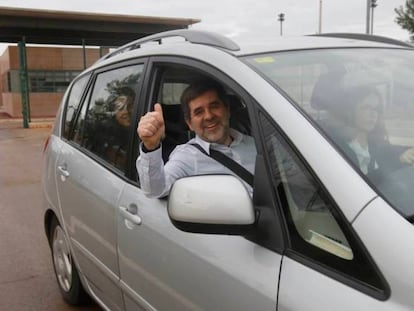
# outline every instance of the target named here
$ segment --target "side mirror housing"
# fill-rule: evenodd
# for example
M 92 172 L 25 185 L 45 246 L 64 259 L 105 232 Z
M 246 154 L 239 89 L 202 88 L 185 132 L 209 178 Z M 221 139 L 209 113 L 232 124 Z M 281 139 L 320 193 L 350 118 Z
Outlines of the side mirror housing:
M 237 178 L 231 175 L 205 175 L 182 178 L 176 181 L 171 189 L 168 201 L 168 210 L 169 216 L 172 222 L 178 229 L 189 232 L 215 234 L 244 234 L 248 233 L 255 223 L 255 214 L 251 197 L 242 182 Z

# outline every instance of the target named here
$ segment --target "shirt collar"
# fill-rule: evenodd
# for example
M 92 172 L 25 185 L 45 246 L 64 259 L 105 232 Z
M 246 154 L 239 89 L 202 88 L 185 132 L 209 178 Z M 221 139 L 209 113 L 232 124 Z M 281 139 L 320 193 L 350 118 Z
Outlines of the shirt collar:
M 244 135 L 238 131 L 231 128 L 230 129 L 230 134 L 233 139 L 229 147 L 238 145 L 243 139 Z M 210 151 L 210 146 L 219 145 L 215 143 L 210 143 L 206 141 L 205 141 L 197 135 L 195 137 L 195 142 L 201 146 L 208 154 L 210 154 L 209 149 Z

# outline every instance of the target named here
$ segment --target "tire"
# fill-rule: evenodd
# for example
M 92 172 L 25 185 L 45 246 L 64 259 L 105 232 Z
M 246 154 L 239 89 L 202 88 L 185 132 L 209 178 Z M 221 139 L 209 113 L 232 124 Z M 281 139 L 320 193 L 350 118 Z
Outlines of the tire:
M 72 257 L 67 238 L 62 228 L 55 217 L 51 223 L 49 240 L 51 249 L 54 270 L 58 285 L 62 296 L 67 303 L 71 305 L 79 305 L 87 303 L 90 299 L 88 295 L 85 291 L 80 281 L 78 272 Z

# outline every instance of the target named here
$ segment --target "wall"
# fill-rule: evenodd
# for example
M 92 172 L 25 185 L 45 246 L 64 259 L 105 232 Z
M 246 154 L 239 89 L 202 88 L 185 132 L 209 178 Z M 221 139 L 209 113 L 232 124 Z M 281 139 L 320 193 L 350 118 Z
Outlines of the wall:
M 27 65 L 29 70 L 31 69 L 46 70 L 83 70 L 83 48 L 39 47 L 26 46 Z M 8 46 L 9 54 L 9 69 L 19 69 L 19 61 L 18 46 Z M 86 59 L 87 67 L 92 65 L 99 58 L 99 49 L 97 48 L 93 49 L 89 48 L 86 51 Z M 110 49 L 105 48 L 102 52 L 104 56 Z
M 30 99 L 31 117 L 34 118 L 55 117 L 58 108 L 63 96 L 63 93 L 30 93 Z M 13 118 L 22 118 L 22 107 L 21 94 L 17 93 L 2 93 L 3 111 Z
M 0 56 L 0 79 L 1 77 L 0 84 L 0 94 L 2 94 L 4 89 L 6 89 L 7 83 L 7 72 L 9 69 L 10 60 L 9 57 L 9 52 L 7 48 L 4 53 Z M 0 96 L 0 107 L 2 107 L 3 103 L 3 96 Z
M 83 55 L 83 48 L 53 47 L 41 47 L 27 46 L 26 50 L 28 70 L 49 70 L 53 71 L 70 70 L 83 70 L 84 66 Z M 0 73 L 1 77 L 0 90 L 0 108 L 12 118 L 22 118 L 21 93 L 7 93 L 7 72 L 10 70 L 19 70 L 19 54 L 18 46 L 9 46 L 0 57 Z M 41 117 L 55 117 L 58 107 L 63 96 L 63 93 L 30 93 L 30 106 L 32 118 Z M 100 53 L 98 48 L 88 48 L 86 51 L 86 63 L 87 67 L 91 65 L 100 58 Z M 110 51 L 106 47 L 102 52 L 102 56 Z

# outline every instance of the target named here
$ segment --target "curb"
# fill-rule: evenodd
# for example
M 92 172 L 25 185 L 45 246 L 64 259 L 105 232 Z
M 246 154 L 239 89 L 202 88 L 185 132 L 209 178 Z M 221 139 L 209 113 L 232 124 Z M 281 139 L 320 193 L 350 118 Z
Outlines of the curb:
M 29 122 L 29 128 L 52 128 L 53 124 L 53 122 Z
M 54 119 L 41 119 L 37 120 L 33 120 L 27 124 L 30 126 L 28 127 L 33 129 L 38 128 L 52 128 L 54 123 Z M 0 119 L 0 125 L 3 124 L 15 124 L 13 125 L 19 124 L 23 129 L 23 119 L 16 119 L 13 118 L 9 119 Z

